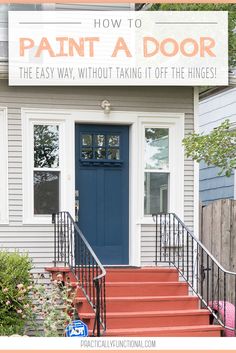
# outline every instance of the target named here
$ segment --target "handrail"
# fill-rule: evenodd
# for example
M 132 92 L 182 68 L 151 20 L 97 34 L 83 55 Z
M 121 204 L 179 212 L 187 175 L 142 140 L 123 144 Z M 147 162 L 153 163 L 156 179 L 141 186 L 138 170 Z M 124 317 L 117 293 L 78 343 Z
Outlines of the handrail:
M 180 224 L 183 225 L 188 232 L 193 238 L 205 251 L 209 256 L 222 271 L 231 275 L 235 275 L 236 277 L 236 272 L 233 272 L 225 269 L 209 251 L 201 242 L 198 238 L 196 238 L 194 234 L 189 229 L 180 219 L 176 214 L 174 214 L 176 219 L 177 219 Z
M 52 222 L 54 225 L 54 263 L 55 267 L 58 263 L 62 263 L 66 266 L 68 266 L 78 282 L 88 302 L 92 308 L 95 314 L 95 317 L 93 331 L 93 336 L 99 336 L 106 331 L 106 308 L 105 281 L 106 271 L 90 245 L 69 212 L 64 211 L 52 215 Z
M 74 222 L 74 226 L 81 238 L 84 242 L 94 259 L 97 263 L 99 267 L 100 267 L 102 271 L 101 275 L 100 275 L 93 280 L 99 279 L 107 274 L 105 269 L 98 258 L 94 252 L 92 248 L 84 236 L 82 232 L 78 226 L 74 221 L 70 214 L 67 212 L 66 212 L 70 218 Z
M 223 267 L 210 252 L 192 232 L 180 219 L 175 213 L 158 213 L 152 215 L 156 224 L 155 245 L 155 266 L 163 262 L 175 267 L 183 278 L 189 285 L 192 291 L 200 298 L 202 305 L 208 309 L 214 318 L 221 326 L 225 328 L 225 334 L 231 336 L 236 334 L 236 273 L 225 269 Z

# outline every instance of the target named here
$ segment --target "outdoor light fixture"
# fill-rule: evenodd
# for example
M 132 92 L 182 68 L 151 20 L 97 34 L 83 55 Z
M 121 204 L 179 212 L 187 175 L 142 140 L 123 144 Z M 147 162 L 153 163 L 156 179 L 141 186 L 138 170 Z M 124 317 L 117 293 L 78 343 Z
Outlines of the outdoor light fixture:
M 107 100 L 103 100 L 101 103 L 101 107 L 104 111 L 105 114 L 109 114 L 111 109 L 111 103 Z

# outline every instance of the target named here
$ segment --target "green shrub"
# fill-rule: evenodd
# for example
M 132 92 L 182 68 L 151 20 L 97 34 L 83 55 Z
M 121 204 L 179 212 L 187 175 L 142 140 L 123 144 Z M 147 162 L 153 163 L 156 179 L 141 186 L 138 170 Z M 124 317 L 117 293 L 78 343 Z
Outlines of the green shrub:
M 30 309 L 30 298 L 29 294 L 32 287 L 31 284 L 31 278 L 30 271 L 32 267 L 31 261 L 28 256 L 28 255 L 15 252 L 0 251 L 0 335 L 23 334 L 26 321 L 29 317 Z

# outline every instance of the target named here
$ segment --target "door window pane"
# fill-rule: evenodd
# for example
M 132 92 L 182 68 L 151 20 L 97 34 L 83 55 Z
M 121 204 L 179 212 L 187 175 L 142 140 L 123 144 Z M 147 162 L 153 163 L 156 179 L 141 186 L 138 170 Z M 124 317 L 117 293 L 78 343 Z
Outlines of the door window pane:
M 106 152 L 105 148 L 96 148 L 95 151 L 95 159 L 105 159 L 106 157 Z
M 169 165 L 169 130 L 162 128 L 146 128 L 145 131 L 145 169 L 168 169 Z
M 108 138 L 108 145 L 110 146 L 114 146 L 118 147 L 120 142 L 120 136 L 118 135 L 109 135 Z
M 80 138 L 81 138 L 81 159 L 92 160 L 91 162 L 97 161 L 104 162 L 104 160 L 120 160 L 120 135 L 114 134 L 114 135 L 103 133 L 83 133 Z
M 59 212 L 59 172 L 34 171 L 34 215 L 46 215 Z
M 59 125 L 34 125 L 34 168 L 57 168 L 59 165 Z
M 145 192 L 144 199 L 144 214 L 149 215 L 157 213 L 162 212 L 166 213 L 168 209 L 168 173 L 161 173 L 145 172 L 145 177 L 144 188 Z
M 98 146 L 105 146 L 105 135 L 102 135 L 98 134 L 100 135 L 95 135 L 95 145 Z
M 108 149 L 108 159 L 115 160 L 119 160 L 120 158 L 120 152 L 118 148 L 112 148 Z
M 86 160 L 87 159 L 93 159 L 93 152 L 92 148 L 83 148 L 82 151 L 81 157 Z
M 92 135 L 88 134 L 83 134 L 82 137 L 82 145 L 85 146 L 91 146 L 92 144 Z

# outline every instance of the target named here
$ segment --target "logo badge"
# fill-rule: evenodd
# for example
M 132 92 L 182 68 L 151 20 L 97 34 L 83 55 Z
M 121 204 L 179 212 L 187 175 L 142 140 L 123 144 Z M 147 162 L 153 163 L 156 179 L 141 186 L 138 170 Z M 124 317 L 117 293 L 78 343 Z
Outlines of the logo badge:
M 87 325 L 80 320 L 76 320 L 74 321 L 66 327 L 66 337 L 87 337 L 88 335 L 88 329 Z

